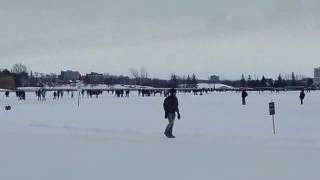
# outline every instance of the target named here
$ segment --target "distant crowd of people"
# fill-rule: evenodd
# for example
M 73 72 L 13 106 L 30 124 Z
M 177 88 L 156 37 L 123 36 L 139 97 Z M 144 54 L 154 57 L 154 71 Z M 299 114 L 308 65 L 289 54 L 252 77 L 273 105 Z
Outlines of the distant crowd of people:
M 38 99 L 38 101 L 46 100 L 46 90 L 44 89 L 40 89 L 35 92 L 35 93 Z
M 163 103 L 163 107 L 165 112 L 165 119 L 168 119 L 168 124 L 165 129 L 164 134 L 167 138 L 176 138 L 173 134 L 173 130 L 174 124 L 176 118 L 180 120 L 181 117 L 179 109 L 179 104 L 177 96 L 176 97 L 177 92 L 182 93 L 189 93 L 195 95 L 202 95 L 213 91 L 209 89 L 178 89 L 180 90 L 172 89 L 138 89 L 138 96 L 145 97 L 155 96 L 158 94 L 165 97 L 165 99 Z M 108 93 L 112 93 L 117 97 L 130 97 L 130 89 L 114 89 L 112 90 L 107 90 Z M 87 96 L 91 98 L 94 96 L 97 98 L 104 92 L 101 90 L 82 90 L 78 95 L 84 97 L 86 91 Z M 35 91 L 38 101 L 42 101 L 46 100 L 46 94 L 47 90 L 41 88 Z M 53 101 L 64 97 L 63 96 L 65 91 L 61 90 L 53 91 Z M 247 105 L 246 100 L 248 96 L 248 93 L 246 89 L 241 89 L 241 93 L 242 105 Z M 26 91 L 19 90 L 15 92 L 17 97 L 21 100 L 26 100 Z M 303 105 L 306 94 L 304 89 L 302 89 L 299 94 L 300 104 Z M 5 91 L 5 97 L 10 97 L 10 91 Z M 71 91 L 71 98 L 74 98 L 74 93 L 75 92 Z M 70 90 L 66 90 L 67 93 L 70 94 Z M 10 109 L 6 105 L 6 110 Z M 235 91 L 240 93 L 240 90 Z M 310 90 L 305 91 L 310 93 Z M 259 91 L 260 93 L 264 91 Z
M 169 89 L 138 89 L 137 92 L 139 97 L 145 97 L 158 96 L 156 95 L 167 97 L 171 94 Z M 191 94 L 195 95 L 195 96 L 199 95 L 201 96 L 210 92 L 215 91 L 212 89 L 176 89 L 176 93 Z M 128 89 L 111 89 L 109 90 L 105 90 L 108 94 L 110 93 L 117 97 L 121 98 L 122 97 L 130 97 L 130 94 L 132 90 Z M 90 98 L 94 97 L 98 98 L 99 96 L 103 94 L 103 90 L 81 90 L 79 94 L 79 96 L 80 94 L 83 98 L 85 94 Z M 63 98 L 65 91 L 69 95 L 71 92 L 71 99 L 72 97 L 73 99 L 75 91 L 65 90 L 57 90 L 53 92 L 53 99 L 56 100 Z M 37 96 L 38 101 L 41 101 L 46 100 L 47 90 L 43 88 L 41 88 L 35 91 L 36 98 Z M 241 92 L 242 105 L 246 105 L 246 99 L 248 96 L 248 91 L 252 91 L 251 90 L 244 89 L 238 89 L 234 91 L 237 92 Z M 19 90 L 15 92 L 19 100 L 25 100 L 26 98 L 26 92 L 22 90 Z M 300 92 L 299 98 L 302 105 L 306 95 L 305 92 L 310 93 L 310 90 L 306 90 L 302 89 Z M 11 91 L 6 91 L 5 93 L 5 97 L 9 98 L 10 92 Z M 258 90 L 259 94 L 264 92 L 266 90 Z M 280 90 L 273 90 L 269 92 L 280 92 Z M 218 92 L 224 92 L 220 90 L 219 90 Z

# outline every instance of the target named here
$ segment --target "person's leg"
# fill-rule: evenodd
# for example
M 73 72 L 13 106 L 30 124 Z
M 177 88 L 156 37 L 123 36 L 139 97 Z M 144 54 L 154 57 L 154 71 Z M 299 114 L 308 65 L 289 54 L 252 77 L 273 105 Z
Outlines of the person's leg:
M 174 117 L 175 119 L 174 114 L 172 114 L 170 118 L 169 124 L 170 124 L 169 128 L 170 126 L 169 131 L 169 135 L 172 136 L 173 136 L 172 131 L 173 133 L 174 121 Z
M 165 131 L 165 135 L 168 137 L 175 137 L 172 135 L 173 127 L 174 127 L 175 113 L 170 113 L 169 112 L 168 117 L 169 125 L 168 123 L 167 127 Z
M 168 120 L 169 122 L 165 130 L 165 134 L 166 136 L 170 135 L 170 131 L 172 128 L 171 129 L 172 125 L 172 120 L 169 118 L 171 117 L 169 113 L 168 118 Z

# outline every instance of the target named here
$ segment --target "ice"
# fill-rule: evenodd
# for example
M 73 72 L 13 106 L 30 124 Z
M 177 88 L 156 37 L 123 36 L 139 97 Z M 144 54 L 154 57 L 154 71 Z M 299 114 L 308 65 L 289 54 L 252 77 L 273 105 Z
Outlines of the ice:
M 46 101 L 38 102 L 34 93 L 27 93 L 27 101 L 19 101 L 12 93 L 9 98 L 5 98 L 3 93 L 0 93 L 0 179 L 9 180 L 31 179 L 36 180 L 56 180 L 119 179 L 159 180 L 166 179 L 213 179 L 262 180 L 277 179 L 282 180 L 319 179 L 320 125 L 318 118 L 320 99 L 320 92 L 307 93 L 304 106 L 299 104 L 299 92 L 264 93 L 250 92 L 247 101 L 248 106 L 242 106 L 240 93 L 231 92 L 211 93 L 200 96 L 194 96 L 190 94 L 178 94 L 182 119 L 176 122 L 174 129 L 175 139 L 166 139 L 163 134 L 167 122 L 164 118 L 164 113 L 162 107 L 163 97 L 139 97 L 133 91 L 130 98 L 117 98 L 105 92 L 102 97 L 90 99 L 86 96 L 82 98 L 78 107 L 76 97 L 72 99 L 66 92 L 63 99 L 53 100 L 50 92 Z M 272 123 L 267 104 L 272 100 L 276 103 L 276 120 L 277 133 L 274 137 L 272 131 Z M 4 105 L 12 105 L 12 110 L 8 112 L 4 111 Z

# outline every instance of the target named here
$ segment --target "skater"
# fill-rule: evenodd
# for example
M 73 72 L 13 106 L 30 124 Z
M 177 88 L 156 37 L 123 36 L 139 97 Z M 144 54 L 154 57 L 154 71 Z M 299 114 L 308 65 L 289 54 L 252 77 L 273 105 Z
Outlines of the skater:
M 53 96 L 53 100 L 56 100 L 57 98 L 57 93 L 58 92 L 54 91 Z
M 38 101 L 41 101 L 42 96 L 41 95 L 41 89 L 40 89 L 36 91 L 36 96 L 38 97 Z
M 5 92 L 5 97 L 8 98 L 10 94 L 10 92 L 8 91 Z
M 248 95 L 248 94 L 244 88 L 242 91 L 242 105 L 246 105 L 246 98 Z
M 45 101 L 46 99 L 46 90 L 42 89 L 41 92 L 42 99 Z
M 125 97 L 129 97 L 130 95 L 130 90 L 126 90 L 126 94 Z
M 303 88 L 300 93 L 300 96 L 299 96 L 301 103 L 301 105 L 303 105 L 303 101 L 305 97 L 305 93 Z
M 180 120 L 180 114 L 178 106 L 178 99 L 176 96 L 176 91 L 175 89 L 171 89 L 170 91 L 170 95 L 165 99 L 163 105 L 165 112 L 165 119 L 168 119 L 169 123 L 166 128 L 165 132 L 164 133 L 166 137 L 171 138 L 175 138 L 172 133 L 174 124 L 175 116 L 176 118 L 176 112 L 178 116 L 178 120 Z
M 83 89 L 81 93 L 82 95 L 82 97 L 84 97 L 85 91 Z M 108 91 L 109 91 L 109 90 L 108 89 Z

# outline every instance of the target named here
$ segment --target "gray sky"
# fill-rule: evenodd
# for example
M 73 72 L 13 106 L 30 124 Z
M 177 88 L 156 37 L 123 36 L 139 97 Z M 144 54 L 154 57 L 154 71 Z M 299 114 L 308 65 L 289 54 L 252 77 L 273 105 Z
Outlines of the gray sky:
M 206 78 L 212 74 L 217 74 L 225 78 L 235 79 L 240 77 L 242 73 L 262 76 L 263 75 L 274 77 L 283 72 L 295 72 L 311 76 L 313 72 L 313 67 L 320 66 L 320 0 L 314 0 L 146 0 L 27 0 L 0 0 L 0 68 L 10 68 L 15 63 L 22 63 L 35 71 L 57 73 L 61 70 L 71 69 L 78 70 L 84 73 L 94 71 L 115 74 L 130 74 L 130 68 L 146 67 L 152 77 L 168 78 L 171 73 L 184 74 L 195 73 L 202 78 Z

